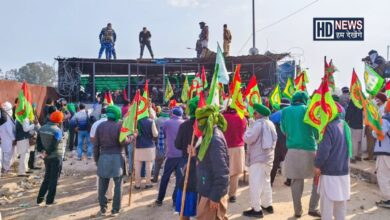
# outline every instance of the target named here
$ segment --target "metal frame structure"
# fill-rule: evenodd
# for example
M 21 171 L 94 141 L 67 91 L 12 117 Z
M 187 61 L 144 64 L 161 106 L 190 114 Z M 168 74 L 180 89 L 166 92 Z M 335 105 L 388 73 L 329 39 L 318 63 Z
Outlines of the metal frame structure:
M 179 86 L 178 90 L 181 91 L 182 85 L 186 74 L 200 72 L 203 65 L 206 71 L 209 82 L 211 81 L 212 75 L 214 69 L 215 59 L 200 60 L 196 59 L 169 58 L 153 60 L 145 60 L 141 62 L 138 60 L 107 60 L 74 58 L 56 58 L 59 63 L 58 68 L 58 91 L 60 95 L 68 98 L 72 101 L 79 101 L 80 95 L 80 78 L 83 76 L 89 76 L 89 83 L 92 88 L 85 88 L 88 98 L 89 101 L 95 102 L 96 86 L 96 78 L 102 75 L 109 76 L 127 75 L 127 95 L 130 99 L 134 90 L 133 86 L 140 88 L 142 81 L 147 79 L 151 80 L 149 85 L 156 87 L 164 92 L 165 90 L 165 78 L 172 76 L 178 77 L 180 83 L 174 84 Z M 269 55 L 263 55 L 236 57 L 229 57 L 225 60 L 228 72 L 233 72 L 237 64 L 241 64 L 241 73 L 243 84 L 247 83 L 253 72 L 256 76 L 261 90 L 275 85 L 277 79 L 276 70 L 278 61 L 289 55 L 287 54 L 271 54 Z M 136 85 L 131 82 L 131 77 L 136 77 Z M 139 80 L 141 78 L 145 79 Z

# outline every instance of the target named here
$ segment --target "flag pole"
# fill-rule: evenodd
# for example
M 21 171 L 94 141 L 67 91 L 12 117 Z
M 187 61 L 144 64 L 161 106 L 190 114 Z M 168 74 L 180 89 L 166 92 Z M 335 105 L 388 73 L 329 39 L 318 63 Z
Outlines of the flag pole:
M 185 176 L 183 188 L 181 202 L 180 216 L 180 220 L 184 220 L 184 215 L 183 217 L 184 212 L 185 202 L 187 187 L 189 176 L 190 164 L 192 155 L 190 154 L 188 154 L 188 158 L 187 163 Z M 195 131 L 194 129 L 192 136 L 191 143 L 190 147 L 193 148 L 195 136 Z M 191 152 L 192 154 L 192 151 Z
M 132 170 L 130 178 L 129 195 L 128 205 L 129 207 L 131 206 L 131 202 L 133 181 L 134 173 L 135 175 L 134 168 L 134 159 L 136 144 L 136 137 L 133 143 L 132 150 Z M 139 100 L 136 100 L 136 112 L 134 120 L 135 120 L 134 127 L 135 127 L 134 130 L 135 132 L 137 129 L 138 119 L 137 121 L 138 116 L 137 112 L 138 110 Z

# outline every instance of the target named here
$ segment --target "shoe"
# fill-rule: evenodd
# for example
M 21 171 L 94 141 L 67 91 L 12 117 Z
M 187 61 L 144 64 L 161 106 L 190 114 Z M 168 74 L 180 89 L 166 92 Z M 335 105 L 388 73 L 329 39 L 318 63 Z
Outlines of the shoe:
M 39 167 L 35 167 L 31 168 L 31 170 L 41 170 L 43 168 Z
M 153 185 L 147 185 L 146 184 L 145 189 L 148 189 L 153 188 Z
M 88 160 L 92 160 L 92 157 L 88 157 Z
M 382 201 L 376 202 L 376 205 L 379 207 L 387 208 L 390 208 L 390 200 L 384 201 L 380 200 Z
M 67 161 L 67 158 L 64 157 L 62 161 Z
M 236 201 L 236 196 L 233 196 L 229 197 L 229 203 L 235 203 Z
M 57 204 L 57 202 L 52 202 L 54 203 L 46 203 L 45 207 L 46 205 L 46 207 L 50 207 Z
M 34 172 L 31 170 L 27 171 L 26 170 L 26 174 L 32 174 Z
M 355 164 L 356 164 L 356 160 L 355 159 L 351 159 L 350 162 L 350 163 Z
M 114 200 L 112 198 L 108 198 L 107 201 L 109 203 L 110 203 Z
M 313 217 L 321 217 L 321 215 L 319 211 L 309 211 L 308 214 L 309 215 Z
M 119 212 L 112 212 L 110 216 L 111 217 L 118 217 L 119 216 Z
M 303 211 L 301 210 L 299 214 L 294 214 L 294 217 L 297 218 L 301 218 L 302 216 Z
M 256 211 L 252 208 L 253 209 L 249 210 L 243 212 L 243 216 L 252 217 L 258 218 L 262 218 L 264 217 L 262 211 Z
M 162 201 L 156 200 L 155 203 L 156 206 L 162 206 Z
M 153 183 L 157 183 L 159 181 L 155 179 L 151 179 L 152 184 Z
M 290 187 L 291 186 L 291 182 L 290 181 L 286 181 L 285 180 L 284 185 Z
M 366 161 L 370 161 L 374 159 L 367 157 L 362 160 Z
M 82 161 L 82 158 L 77 158 L 78 161 Z
M 100 210 L 96 215 L 97 217 L 106 216 L 106 210 Z
M 139 190 L 142 188 L 139 186 L 134 186 L 134 189 Z
M 262 210 L 264 210 L 268 213 L 273 214 L 274 212 L 273 206 L 271 205 L 272 206 L 265 207 L 261 206 Z

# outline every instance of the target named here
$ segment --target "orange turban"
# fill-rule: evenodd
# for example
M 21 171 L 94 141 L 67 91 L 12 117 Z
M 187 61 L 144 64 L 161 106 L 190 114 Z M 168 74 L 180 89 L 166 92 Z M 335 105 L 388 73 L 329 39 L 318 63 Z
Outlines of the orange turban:
M 62 112 L 57 110 L 58 111 L 53 112 L 50 116 L 50 120 L 51 122 L 59 124 L 60 123 L 63 121 L 64 116 Z

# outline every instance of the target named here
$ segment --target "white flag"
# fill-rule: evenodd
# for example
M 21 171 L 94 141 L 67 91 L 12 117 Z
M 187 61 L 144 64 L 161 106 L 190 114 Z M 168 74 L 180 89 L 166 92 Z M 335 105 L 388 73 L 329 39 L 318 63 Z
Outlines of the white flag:
M 218 47 L 217 45 L 216 65 L 218 64 L 219 65 L 218 74 L 217 72 L 218 80 L 219 82 L 223 84 L 228 84 L 229 82 L 229 78 L 228 71 L 227 71 L 224 58 L 223 53 L 219 45 L 219 43 L 217 43 Z

